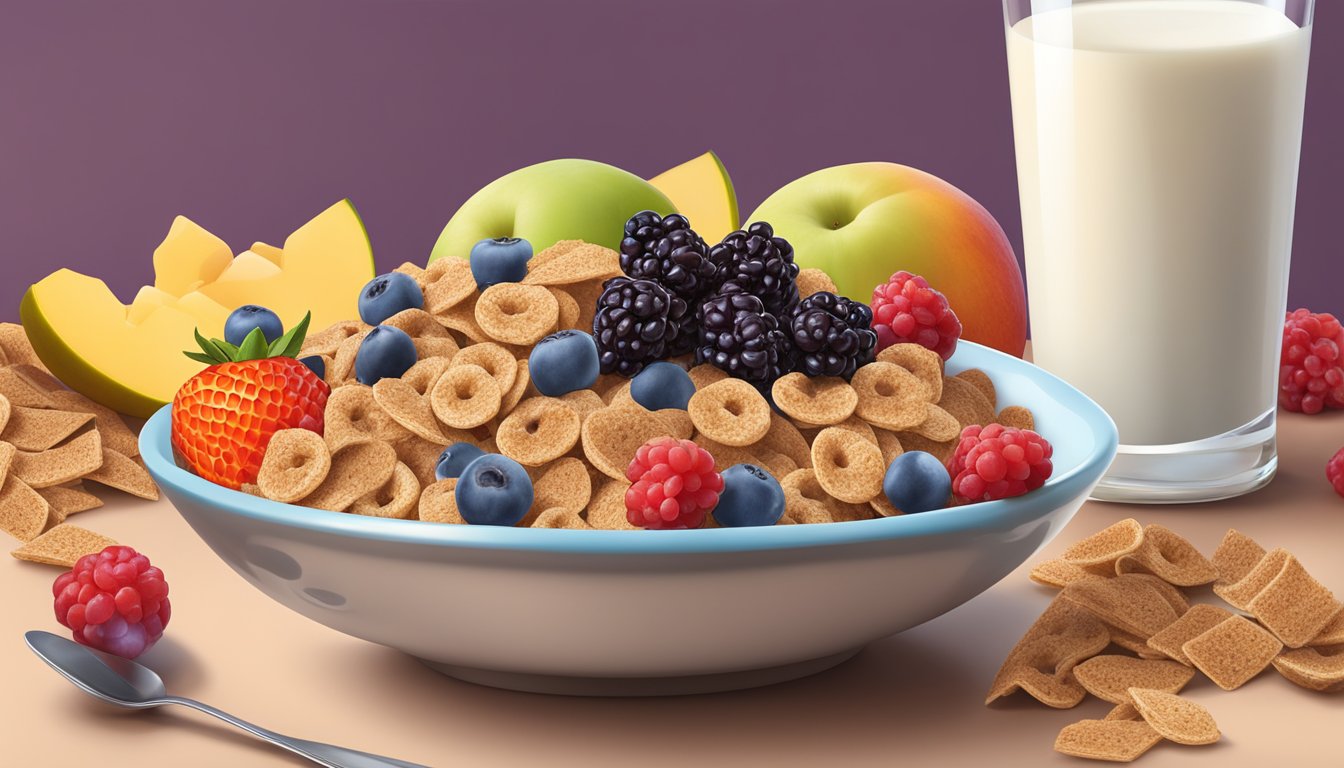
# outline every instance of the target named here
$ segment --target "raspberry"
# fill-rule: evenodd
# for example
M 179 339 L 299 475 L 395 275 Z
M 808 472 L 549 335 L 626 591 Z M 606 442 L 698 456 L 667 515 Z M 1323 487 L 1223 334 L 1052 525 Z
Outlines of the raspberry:
M 877 351 L 898 343 L 916 343 L 938 353 L 944 361 L 952 356 L 962 331 L 962 325 L 943 294 L 931 287 L 925 278 L 905 271 L 897 271 L 887 282 L 874 288 L 871 306 L 873 313 L 872 329 L 877 333 Z
M 1328 480 L 1332 485 L 1337 494 L 1344 498 L 1344 448 L 1341 448 L 1329 461 L 1326 466 L 1326 475 Z
M 991 424 L 987 426 L 970 425 L 963 430 L 958 444 L 948 464 L 954 498 L 957 503 L 969 503 L 994 500 L 1021 495 L 1042 486 L 1052 472 L 1052 447 L 1043 437 L 1032 431 Z
M 89 647 L 129 659 L 134 658 L 150 648 L 161 637 L 170 617 L 169 589 L 161 570 L 151 565 L 149 559 L 128 546 L 109 546 L 99 553 L 87 555 L 79 559 L 71 570 L 60 575 L 53 584 L 54 605 L 57 621 L 72 630 L 74 640 Z
M 716 471 L 714 459 L 709 452 L 690 440 L 679 440 L 669 437 L 658 437 L 639 447 L 627 471 L 627 477 L 633 483 L 624 496 L 628 521 L 633 525 L 651 530 L 701 527 L 708 512 L 715 508 L 724 485 L 722 476 Z
M 1285 410 L 1310 414 L 1320 413 L 1324 408 L 1344 408 L 1344 326 L 1330 313 L 1311 313 L 1308 309 L 1301 308 L 1287 314 L 1284 326 L 1280 373 L 1279 403 Z

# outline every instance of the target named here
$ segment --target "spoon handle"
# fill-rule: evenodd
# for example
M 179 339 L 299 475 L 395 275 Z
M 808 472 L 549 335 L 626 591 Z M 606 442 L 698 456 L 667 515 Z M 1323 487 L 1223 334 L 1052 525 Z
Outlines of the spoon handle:
M 201 702 L 177 696 L 162 697 L 161 702 L 183 705 L 210 715 L 242 729 L 260 738 L 304 757 L 328 768 L 428 768 L 422 765 L 348 749 L 328 744 L 290 737 L 268 730 Z

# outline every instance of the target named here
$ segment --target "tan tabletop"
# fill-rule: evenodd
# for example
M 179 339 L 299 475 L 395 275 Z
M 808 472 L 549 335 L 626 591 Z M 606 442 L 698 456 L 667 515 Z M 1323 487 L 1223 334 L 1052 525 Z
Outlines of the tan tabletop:
M 973 601 L 923 626 L 876 643 L 852 661 L 809 679 L 745 692 L 667 699 L 580 699 L 521 694 L 478 687 L 441 676 L 400 653 L 338 634 L 287 610 L 249 586 L 210 552 L 166 501 L 151 504 L 120 498 L 73 521 L 138 547 L 164 569 L 171 586 L 175 609 L 165 638 L 141 659 L 165 677 L 171 692 L 194 697 L 280 732 L 437 766 L 547 765 L 551 766 L 762 765 L 1082 765 L 1051 750 L 1060 727 L 1086 717 L 1101 718 L 1111 706 L 1093 698 L 1073 710 L 1053 711 L 1020 695 L 992 707 L 982 705 L 987 686 L 1006 652 L 1045 606 L 1053 593 L 1028 581 L 1025 566 Z M 98 703 L 59 678 L 23 646 L 22 631 L 35 628 L 64 632 L 52 616 L 50 585 L 58 570 L 0 557 L 6 607 L 0 613 L 0 671 L 6 686 L 0 701 L 0 765 L 85 766 L 296 766 L 309 764 L 202 715 L 176 708 L 141 715 Z M 1322 417 L 1285 416 L 1281 421 L 1279 477 L 1266 489 L 1241 499 L 1199 506 L 1149 507 L 1089 503 L 1043 555 L 1128 515 L 1172 527 L 1210 554 L 1228 527 L 1236 527 L 1267 545 L 1292 549 L 1317 577 L 1344 595 L 1344 503 L 1324 481 L 1324 463 L 1344 442 L 1344 412 Z M 1344 763 L 1344 695 L 1318 694 L 1294 687 L 1271 669 L 1238 691 L 1226 693 L 1199 676 L 1186 693 L 1212 710 L 1225 736 L 1212 748 L 1161 744 L 1139 761 L 1144 766 L 1338 766 Z

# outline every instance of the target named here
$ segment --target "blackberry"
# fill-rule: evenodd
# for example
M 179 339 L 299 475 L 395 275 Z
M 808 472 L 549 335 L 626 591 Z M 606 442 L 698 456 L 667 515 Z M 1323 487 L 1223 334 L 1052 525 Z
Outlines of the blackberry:
M 687 312 L 685 302 L 671 294 L 655 281 L 618 277 L 607 281 L 597 304 L 593 325 L 593 337 L 597 347 L 601 372 L 632 376 L 640 371 L 646 364 L 669 356 L 668 345 L 682 334 L 681 323 Z
M 758 385 L 768 385 L 791 368 L 790 345 L 787 335 L 780 329 L 777 318 L 766 311 L 763 302 L 755 295 L 730 289 L 728 293 L 719 294 L 702 303 L 697 313 L 700 342 L 696 349 L 696 363 L 710 363 L 733 376 Z
M 800 268 L 793 261 L 794 250 L 787 240 L 775 236 L 771 225 L 765 222 L 755 222 L 745 229 L 733 232 L 709 251 L 709 260 L 715 264 L 719 285 L 735 285 L 761 299 L 768 313 L 781 317 L 799 301 L 796 279 Z
M 631 278 L 652 280 L 693 306 L 714 289 L 717 270 L 708 258 L 708 248 L 705 242 L 691 227 L 687 218 L 679 214 L 673 214 L 663 217 L 655 212 L 646 210 L 630 218 L 624 227 L 624 237 L 620 245 L 620 265 L 623 272 Z
M 815 293 L 800 301 L 790 314 L 785 324 L 785 330 L 796 349 L 795 369 L 809 376 L 836 376 L 849 379 L 859 367 L 873 360 L 878 336 L 871 328 L 872 316 L 871 308 L 862 303 L 825 291 Z

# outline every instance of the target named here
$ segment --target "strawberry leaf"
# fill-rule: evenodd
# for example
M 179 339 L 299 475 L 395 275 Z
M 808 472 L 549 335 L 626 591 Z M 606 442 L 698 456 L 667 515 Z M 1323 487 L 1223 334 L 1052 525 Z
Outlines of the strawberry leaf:
M 269 348 L 269 355 L 273 357 L 279 356 L 286 357 L 297 357 L 301 350 L 311 318 L 311 312 L 307 312 L 301 321 L 272 343 Z
M 195 340 L 203 352 L 209 364 L 216 364 L 229 361 L 232 357 L 219 345 L 225 343 L 217 340 L 207 339 L 201 335 L 198 329 L 194 329 Z M 189 353 L 190 356 L 197 353 Z
M 215 360 L 210 356 L 204 353 L 189 351 L 185 351 L 184 355 L 193 360 L 199 362 L 209 365 L 217 364 L 219 361 Z
M 239 348 L 234 360 L 240 362 L 250 360 L 265 359 L 269 354 L 269 348 L 261 328 L 257 327 L 247 334 Z

